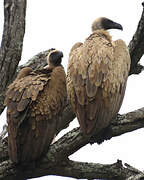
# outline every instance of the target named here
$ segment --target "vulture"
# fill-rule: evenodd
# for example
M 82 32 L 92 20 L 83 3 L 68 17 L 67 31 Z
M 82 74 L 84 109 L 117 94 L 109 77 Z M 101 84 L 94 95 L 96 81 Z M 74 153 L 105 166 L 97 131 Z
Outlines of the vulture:
M 130 57 L 128 49 L 124 41 L 120 39 L 113 41 L 112 38 L 107 30 L 112 29 L 123 29 L 121 25 L 109 19 L 104 17 L 100 17 L 93 22 L 92 27 L 92 34 L 86 39 L 84 43 L 79 42 L 74 45 L 71 50 L 69 55 L 69 59 L 67 73 L 67 89 L 68 97 L 71 102 L 73 110 L 75 113 L 79 122 L 81 130 L 86 137 L 91 137 L 96 135 L 101 132 L 109 126 L 111 121 L 117 114 L 121 106 L 125 92 L 126 84 L 130 67 Z
M 7 107 L 8 138 L 8 147 L 9 155 L 12 161 L 17 164 L 20 163 L 27 163 L 34 160 L 38 159 L 46 153 L 52 141 L 55 136 L 58 124 L 61 117 L 61 114 L 65 105 L 67 97 L 66 86 L 66 75 L 63 67 L 61 64 L 63 53 L 55 49 L 54 49 L 48 54 L 47 61 L 48 65 L 43 68 L 44 69 L 34 70 L 29 67 L 25 67 L 20 71 L 15 80 L 8 88 L 4 102 Z

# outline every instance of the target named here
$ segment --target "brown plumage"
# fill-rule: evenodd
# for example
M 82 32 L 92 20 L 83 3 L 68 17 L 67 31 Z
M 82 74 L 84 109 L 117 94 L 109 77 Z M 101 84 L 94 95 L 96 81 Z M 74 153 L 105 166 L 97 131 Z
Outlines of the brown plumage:
M 36 160 L 46 153 L 55 135 L 58 122 L 62 111 L 64 107 L 67 96 L 66 89 L 66 76 L 63 68 L 61 64 L 61 60 L 63 56 L 62 52 L 56 50 L 52 50 L 48 56 L 48 65 L 43 69 L 34 71 L 30 68 L 25 68 L 20 71 L 15 81 L 9 86 L 6 94 L 5 103 L 7 107 L 8 136 L 9 153 L 10 157 L 13 162 L 18 163 L 28 162 L 32 160 Z
M 68 71 L 67 80 L 67 86 L 68 96 L 71 101 L 73 109 L 78 119 L 81 129 L 85 135 L 90 136 L 95 135 L 108 126 L 110 122 L 118 112 L 122 103 L 123 99 L 130 66 L 130 58 L 127 46 L 125 45 L 124 41 L 120 40 L 112 41 L 111 37 L 106 30 L 114 28 L 115 29 L 122 29 L 121 25 L 110 20 L 106 18 L 98 18 L 92 25 L 92 29 L 93 33 L 86 39 L 84 43 L 76 43 L 72 48 L 69 57 Z

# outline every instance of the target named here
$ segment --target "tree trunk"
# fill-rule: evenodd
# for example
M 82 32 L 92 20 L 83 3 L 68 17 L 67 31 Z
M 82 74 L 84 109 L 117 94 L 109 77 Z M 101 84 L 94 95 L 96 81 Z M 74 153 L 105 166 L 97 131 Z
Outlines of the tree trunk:
M 0 113 L 4 110 L 3 102 L 6 88 L 12 81 L 14 77 L 18 64 L 21 59 L 22 48 L 23 46 L 23 41 L 25 30 L 25 24 L 26 4 L 26 0 L 19 0 L 21 1 L 13 0 L 5 0 L 4 3 L 4 27 L 2 41 L 0 51 Z

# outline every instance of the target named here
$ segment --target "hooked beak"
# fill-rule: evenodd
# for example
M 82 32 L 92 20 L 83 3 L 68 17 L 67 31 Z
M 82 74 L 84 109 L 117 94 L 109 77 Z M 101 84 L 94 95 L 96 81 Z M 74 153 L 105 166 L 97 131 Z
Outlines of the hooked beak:
M 112 29 L 116 29 L 123 30 L 123 28 L 121 24 L 114 22 L 112 22 L 112 26 L 111 24 Z

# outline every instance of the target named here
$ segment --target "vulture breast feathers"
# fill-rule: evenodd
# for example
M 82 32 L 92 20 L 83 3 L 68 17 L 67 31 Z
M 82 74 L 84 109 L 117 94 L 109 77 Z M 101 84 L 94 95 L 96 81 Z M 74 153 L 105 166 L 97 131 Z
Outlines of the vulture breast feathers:
M 121 40 L 112 41 L 111 37 L 106 30 L 114 28 L 115 29 L 122 29 L 121 25 L 110 20 L 106 18 L 98 18 L 92 25 L 92 29 L 93 33 L 86 39 L 84 43 L 79 42 L 74 45 L 71 50 L 69 57 L 68 71 L 67 80 L 67 86 L 68 96 L 71 101 L 73 109 L 78 119 L 81 129 L 85 135 L 90 136 L 94 135 L 98 133 L 103 129 L 107 127 L 112 119 L 118 112 L 122 103 L 125 91 L 126 83 L 128 76 L 130 65 L 130 56 L 126 44 Z
M 15 81 L 9 86 L 6 94 L 5 103 L 7 107 L 8 136 L 9 154 L 12 161 L 16 163 L 26 162 L 37 159 L 47 152 L 48 148 L 52 141 L 55 135 L 58 122 L 62 111 L 64 107 L 67 96 L 66 89 L 66 76 L 63 68 L 61 62 L 63 56 L 62 52 L 56 50 L 52 50 L 49 54 L 47 59 L 49 64 L 44 69 L 38 70 L 33 71 L 30 67 L 23 68 L 19 73 Z

